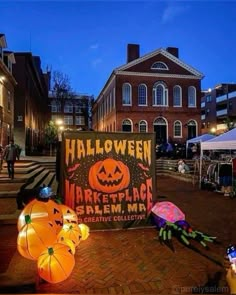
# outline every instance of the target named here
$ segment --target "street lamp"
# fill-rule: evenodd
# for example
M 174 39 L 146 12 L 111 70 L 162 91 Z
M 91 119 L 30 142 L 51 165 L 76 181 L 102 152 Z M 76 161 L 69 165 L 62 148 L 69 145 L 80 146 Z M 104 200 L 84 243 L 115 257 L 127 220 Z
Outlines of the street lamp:
M 58 127 L 58 141 L 62 141 L 62 133 L 64 129 L 63 122 L 63 120 L 61 119 L 57 119 L 55 122 Z

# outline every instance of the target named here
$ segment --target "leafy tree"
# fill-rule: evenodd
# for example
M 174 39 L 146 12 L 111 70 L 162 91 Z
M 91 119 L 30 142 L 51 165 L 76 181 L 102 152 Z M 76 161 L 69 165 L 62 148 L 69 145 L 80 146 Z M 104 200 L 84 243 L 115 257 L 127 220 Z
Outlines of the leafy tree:
M 50 148 L 50 155 L 52 155 L 52 148 L 55 143 L 56 145 L 56 143 L 58 139 L 58 128 L 54 121 L 49 121 L 48 125 L 45 128 L 45 142 Z
M 228 117 L 227 118 L 224 122 L 225 123 L 227 127 L 226 132 L 235 128 L 235 122 Z

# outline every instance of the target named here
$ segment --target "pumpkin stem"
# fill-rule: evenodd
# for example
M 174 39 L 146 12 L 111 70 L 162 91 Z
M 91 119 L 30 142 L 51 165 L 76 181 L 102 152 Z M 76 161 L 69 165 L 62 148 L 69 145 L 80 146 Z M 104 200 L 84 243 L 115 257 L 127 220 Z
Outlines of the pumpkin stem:
M 48 248 L 48 253 L 49 255 L 53 255 L 54 253 L 54 251 L 52 247 Z
M 30 215 L 25 215 L 25 223 L 28 224 L 32 222 Z

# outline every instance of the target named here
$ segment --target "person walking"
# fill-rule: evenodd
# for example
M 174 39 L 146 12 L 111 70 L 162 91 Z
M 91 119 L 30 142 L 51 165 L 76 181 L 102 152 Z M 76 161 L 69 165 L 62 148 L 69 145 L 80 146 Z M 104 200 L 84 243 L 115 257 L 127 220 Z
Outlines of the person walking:
M 10 144 L 6 146 L 3 157 L 6 161 L 7 162 L 7 166 L 9 178 L 14 179 L 14 165 L 16 160 L 18 156 L 18 149 L 16 145 L 14 144 L 14 140 L 10 140 Z

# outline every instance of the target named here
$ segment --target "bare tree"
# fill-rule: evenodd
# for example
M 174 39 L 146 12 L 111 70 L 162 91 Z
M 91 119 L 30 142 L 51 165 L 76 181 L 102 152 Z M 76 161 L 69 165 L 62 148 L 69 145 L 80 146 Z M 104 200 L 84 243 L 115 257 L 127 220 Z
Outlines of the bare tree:
M 52 91 L 56 99 L 61 100 L 71 98 L 74 96 L 70 83 L 70 81 L 69 77 L 65 74 L 59 71 L 55 71 L 53 72 L 52 83 Z

